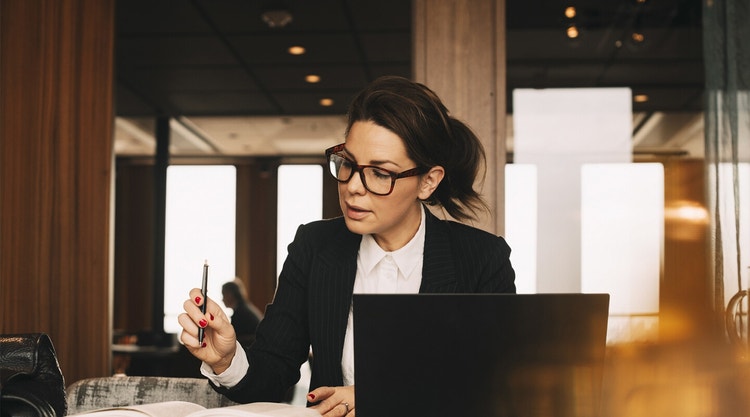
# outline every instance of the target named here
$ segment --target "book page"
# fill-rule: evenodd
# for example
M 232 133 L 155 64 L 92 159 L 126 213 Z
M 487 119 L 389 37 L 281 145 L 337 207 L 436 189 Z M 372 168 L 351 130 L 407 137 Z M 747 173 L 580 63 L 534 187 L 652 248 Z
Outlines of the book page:
M 72 417 L 80 416 L 85 417 L 146 417 L 181 417 L 186 416 L 197 411 L 205 410 L 205 407 L 193 403 L 182 401 L 170 401 L 157 403 L 105 408 L 92 410 L 78 414 L 67 416 Z
M 207 409 L 190 414 L 190 417 L 320 417 L 321 415 L 315 410 L 301 406 L 294 405 L 283 403 L 260 402 L 243 404 L 218 408 Z

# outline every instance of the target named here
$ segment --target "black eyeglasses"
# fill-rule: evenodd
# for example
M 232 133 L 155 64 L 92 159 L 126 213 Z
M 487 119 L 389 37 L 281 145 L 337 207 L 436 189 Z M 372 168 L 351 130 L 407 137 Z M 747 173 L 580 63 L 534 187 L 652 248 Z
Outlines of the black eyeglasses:
M 381 168 L 381 167 L 369 165 L 360 165 L 340 154 L 344 149 L 344 144 L 340 144 L 326 150 L 325 153 L 328 161 L 329 171 L 338 182 L 347 183 L 352 177 L 355 172 L 359 172 L 361 181 L 366 190 L 376 195 L 383 196 L 388 195 L 392 192 L 397 179 L 423 174 L 427 169 L 420 167 L 414 168 L 398 173 Z

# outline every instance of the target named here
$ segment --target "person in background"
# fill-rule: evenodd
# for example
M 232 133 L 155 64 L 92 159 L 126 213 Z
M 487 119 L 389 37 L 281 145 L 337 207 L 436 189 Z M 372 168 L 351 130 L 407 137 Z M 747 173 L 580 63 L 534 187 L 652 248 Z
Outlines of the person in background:
M 222 301 L 226 307 L 232 309 L 231 323 L 234 328 L 237 339 L 243 347 L 249 347 L 255 339 L 255 333 L 258 325 L 262 317 L 262 313 L 252 304 L 247 299 L 242 280 L 236 279 L 222 285 Z
M 299 370 L 312 348 L 313 365 L 307 403 L 325 417 L 355 416 L 352 293 L 515 293 L 515 274 L 510 261 L 510 248 L 503 238 L 468 225 L 438 218 L 427 206 L 460 221 L 476 219 L 487 207 L 473 185 L 484 175 L 485 157 L 480 141 L 467 125 L 451 116 L 437 95 L 424 85 L 399 77 L 388 76 L 375 80 L 355 97 L 349 108 L 344 143 L 325 150 L 329 171 L 338 182 L 339 201 L 343 216 L 299 226 L 278 279 L 276 294 L 257 330 L 255 343 L 244 351 L 230 323 L 214 300 L 201 298 L 200 289 L 193 289 L 178 320 L 183 330 L 179 339 L 203 363 L 201 370 L 216 390 L 237 402 L 280 401 L 300 377 Z M 199 326 L 206 330 L 203 345 L 197 339 Z M 208 303 L 205 316 L 200 310 L 202 303 Z

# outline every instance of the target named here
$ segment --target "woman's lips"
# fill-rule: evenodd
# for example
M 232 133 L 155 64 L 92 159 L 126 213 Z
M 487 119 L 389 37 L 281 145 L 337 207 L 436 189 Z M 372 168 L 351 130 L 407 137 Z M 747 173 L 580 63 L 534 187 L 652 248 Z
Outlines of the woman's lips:
M 354 220 L 360 220 L 366 216 L 371 212 L 360 207 L 347 204 L 346 206 L 347 210 L 347 217 Z

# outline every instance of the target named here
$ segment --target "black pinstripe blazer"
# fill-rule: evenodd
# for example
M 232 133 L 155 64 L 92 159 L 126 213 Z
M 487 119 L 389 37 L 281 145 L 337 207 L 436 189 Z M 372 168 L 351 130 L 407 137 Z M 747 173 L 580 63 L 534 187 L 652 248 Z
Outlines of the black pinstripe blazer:
M 251 369 L 240 383 L 231 389 L 214 387 L 220 392 L 237 402 L 280 401 L 291 386 L 298 381 L 300 367 L 308 357 L 309 350 L 312 345 L 313 361 L 310 389 L 322 386 L 341 386 L 343 382 L 341 363 L 344 340 L 356 271 L 356 262 L 361 236 L 348 231 L 343 218 L 324 220 L 300 226 L 293 241 L 288 248 L 288 256 L 283 266 L 273 303 L 268 305 L 264 317 L 257 330 L 255 343 L 247 352 Z M 515 274 L 509 261 L 510 249 L 503 238 L 459 223 L 440 220 L 425 209 L 426 220 L 424 256 L 420 293 L 515 293 Z

